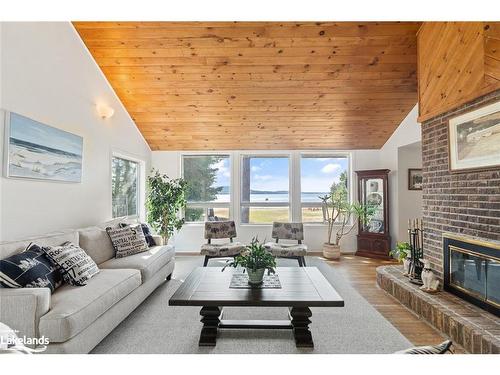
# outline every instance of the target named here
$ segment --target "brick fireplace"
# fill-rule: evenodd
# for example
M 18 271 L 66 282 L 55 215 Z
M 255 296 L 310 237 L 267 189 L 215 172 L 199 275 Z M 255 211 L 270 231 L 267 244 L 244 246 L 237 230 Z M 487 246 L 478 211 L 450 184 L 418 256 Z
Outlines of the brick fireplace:
M 492 93 L 475 100 L 454 110 L 422 123 L 422 156 L 423 178 L 423 218 L 425 231 L 424 240 L 424 249 L 425 257 L 429 259 L 433 268 L 441 279 L 443 279 L 443 233 L 461 234 L 487 240 L 500 241 L 500 169 L 459 173 L 449 173 L 448 144 L 448 120 L 454 117 L 494 102 L 500 100 L 500 89 Z
M 431 261 L 431 266 L 445 285 L 445 290 L 435 294 L 425 293 L 405 277 L 401 266 L 382 266 L 377 269 L 377 282 L 380 287 L 437 329 L 452 339 L 454 343 L 460 345 L 469 353 L 500 353 L 500 318 L 495 309 L 499 304 L 498 277 L 500 238 L 500 169 L 458 173 L 449 173 L 448 144 L 448 119 L 500 100 L 500 89 L 451 111 L 422 123 L 423 204 L 424 240 L 424 256 Z

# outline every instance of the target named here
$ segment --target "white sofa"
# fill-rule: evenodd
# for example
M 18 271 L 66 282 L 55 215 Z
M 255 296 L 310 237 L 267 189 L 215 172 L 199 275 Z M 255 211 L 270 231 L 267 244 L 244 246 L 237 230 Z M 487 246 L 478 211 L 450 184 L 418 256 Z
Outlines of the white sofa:
M 114 258 L 114 250 L 103 225 L 99 226 L 50 234 L 18 241 L 0 243 L 0 260 L 23 251 L 31 241 L 41 246 L 52 245 L 59 245 L 67 241 L 79 244 L 98 265 L 100 272 L 90 280 L 86 286 L 77 287 L 64 284 L 51 294 L 49 288 L 34 288 L 12 289 L 0 288 L 0 321 L 18 332 L 19 337 L 48 337 L 49 343 L 46 353 L 88 353 L 143 301 L 151 292 L 171 277 L 175 263 L 175 251 L 171 245 L 162 245 L 160 236 L 154 236 L 157 246 L 152 247 L 146 252 L 119 259 Z

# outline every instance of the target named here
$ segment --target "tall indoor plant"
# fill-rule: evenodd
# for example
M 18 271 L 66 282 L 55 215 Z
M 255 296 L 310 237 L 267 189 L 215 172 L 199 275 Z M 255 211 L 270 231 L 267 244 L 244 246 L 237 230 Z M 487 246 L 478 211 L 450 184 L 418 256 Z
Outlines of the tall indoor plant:
M 179 230 L 184 223 L 184 219 L 179 217 L 179 212 L 186 206 L 186 181 L 182 179 L 171 179 L 165 174 L 161 174 L 156 170 L 152 170 L 151 174 L 148 178 L 147 184 L 148 189 L 146 205 L 147 207 L 147 221 L 157 233 L 161 235 L 165 244 L 167 243 L 169 238 L 173 235 L 175 230 Z
M 328 225 L 328 230 L 327 241 L 323 246 L 323 256 L 330 259 L 338 259 L 340 256 L 340 242 L 342 238 L 350 233 L 355 228 L 354 221 L 358 219 L 364 222 L 368 222 L 375 212 L 375 208 L 370 206 L 349 201 L 349 196 L 347 186 L 347 173 L 345 171 L 340 175 L 339 182 L 332 184 L 330 194 L 318 197 L 323 201 L 323 208 L 325 219 Z M 338 229 L 335 231 L 335 226 Z

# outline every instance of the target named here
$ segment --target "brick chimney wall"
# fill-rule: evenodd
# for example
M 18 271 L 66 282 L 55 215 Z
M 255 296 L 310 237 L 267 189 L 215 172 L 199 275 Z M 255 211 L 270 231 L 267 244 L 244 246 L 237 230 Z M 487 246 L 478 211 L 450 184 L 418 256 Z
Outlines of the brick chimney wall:
M 500 168 L 460 173 L 449 173 L 448 136 L 448 120 L 452 118 L 500 100 L 500 89 L 453 110 L 422 123 L 422 157 L 423 179 L 423 218 L 425 231 L 424 238 L 424 256 L 431 261 L 432 267 L 442 279 L 443 266 L 442 233 L 449 232 L 468 235 L 485 239 L 500 240 Z

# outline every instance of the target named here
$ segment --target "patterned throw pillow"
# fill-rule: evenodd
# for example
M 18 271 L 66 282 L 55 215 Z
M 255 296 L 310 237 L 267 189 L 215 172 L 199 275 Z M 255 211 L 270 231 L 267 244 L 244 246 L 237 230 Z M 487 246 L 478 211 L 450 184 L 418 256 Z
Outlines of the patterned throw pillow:
M 431 346 L 423 346 L 415 347 L 404 350 L 399 351 L 394 354 L 444 354 L 449 351 L 451 352 L 452 340 L 446 340 L 440 344 Z
M 148 245 L 145 239 L 145 237 L 140 224 L 123 227 L 111 228 L 112 227 L 105 228 L 110 238 L 116 253 L 115 257 L 120 258 L 143 252 L 148 250 Z
M 9 288 L 25 288 L 46 287 L 50 289 L 52 294 L 62 283 L 62 276 L 57 266 L 52 263 L 38 245 L 31 243 L 23 252 L 11 256 L 0 261 L 0 287 Z
M 99 270 L 96 264 L 91 257 L 86 254 L 85 251 L 78 246 L 70 242 L 67 242 L 60 246 L 53 246 L 43 247 L 42 249 L 51 261 L 61 269 L 64 281 L 71 285 L 78 286 L 83 286 L 87 284 L 88 280 L 97 274 Z
M 149 247 L 153 247 L 156 246 L 156 243 L 150 230 L 150 229 L 147 224 L 141 223 L 141 227 L 146 241 Z M 124 223 L 120 223 L 119 226 L 121 228 L 129 226 L 131 224 Z

